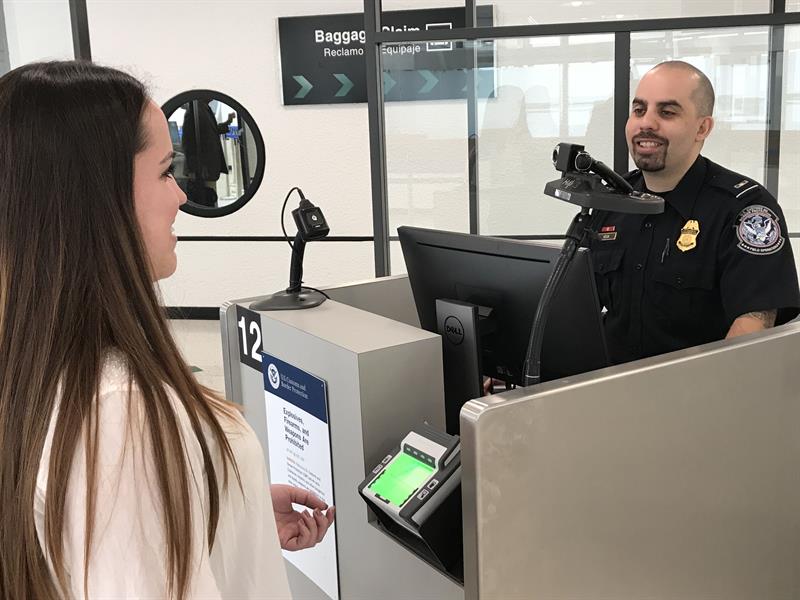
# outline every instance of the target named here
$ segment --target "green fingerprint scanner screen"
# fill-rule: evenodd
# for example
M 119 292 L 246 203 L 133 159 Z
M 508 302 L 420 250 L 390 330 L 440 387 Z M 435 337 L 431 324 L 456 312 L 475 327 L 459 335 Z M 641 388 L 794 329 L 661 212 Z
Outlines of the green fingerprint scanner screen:
M 411 495 L 424 484 L 434 471 L 433 467 L 405 453 L 401 453 L 395 457 L 379 477 L 368 486 L 374 493 L 397 507 L 402 506 Z

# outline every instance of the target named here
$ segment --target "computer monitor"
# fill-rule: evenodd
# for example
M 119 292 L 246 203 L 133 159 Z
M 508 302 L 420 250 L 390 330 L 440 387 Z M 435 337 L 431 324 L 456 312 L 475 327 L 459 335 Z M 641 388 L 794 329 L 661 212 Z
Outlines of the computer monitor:
M 491 314 L 484 326 L 479 326 L 482 370 L 483 375 L 498 378 L 517 385 L 522 383 L 523 371 L 531 329 L 540 297 L 560 253 L 559 245 L 400 226 L 398 232 L 410 282 L 422 329 L 437 332 L 436 299 L 458 300 L 489 310 Z M 604 334 L 601 313 L 589 249 L 581 248 L 575 255 L 552 303 L 545 330 L 542 351 L 542 381 L 578 374 L 610 365 Z

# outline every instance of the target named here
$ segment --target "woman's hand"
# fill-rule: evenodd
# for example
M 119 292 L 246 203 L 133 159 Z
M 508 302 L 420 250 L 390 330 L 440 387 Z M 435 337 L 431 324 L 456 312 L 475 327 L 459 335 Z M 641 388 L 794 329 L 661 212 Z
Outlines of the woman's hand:
M 310 492 L 301 488 L 283 484 L 272 484 L 271 493 L 274 514 L 281 548 L 291 551 L 295 551 L 313 547 L 322 540 L 335 517 L 335 507 L 328 507 L 326 503 Z M 310 514 L 308 510 L 301 512 L 295 511 L 292 504 L 298 504 L 313 509 Z

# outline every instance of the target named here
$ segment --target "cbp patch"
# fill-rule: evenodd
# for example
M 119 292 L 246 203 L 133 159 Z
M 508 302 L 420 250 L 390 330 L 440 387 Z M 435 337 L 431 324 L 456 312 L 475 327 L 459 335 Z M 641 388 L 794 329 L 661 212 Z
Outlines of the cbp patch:
M 739 214 L 736 221 L 736 231 L 739 242 L 738 247 L 745 252 L 755 255 L 768 255 L 776 253 L 783 247 L 785 240 L 782 236 L 778 217 L 773 211 L 762 205 L 751 205 L 742 210 Z

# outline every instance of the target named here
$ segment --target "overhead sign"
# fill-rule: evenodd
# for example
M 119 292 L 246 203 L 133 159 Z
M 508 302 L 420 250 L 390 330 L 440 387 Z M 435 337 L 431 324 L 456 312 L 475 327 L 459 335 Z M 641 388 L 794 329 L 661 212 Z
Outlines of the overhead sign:
M 278 18 L 284 105 L 290 105 L 367 102 L 364 17 L 362 13 Z M 466 99 L 468 83 L 468 73 L 472 65 L 472 48 L 458 41 L 385 44 L 381 46 L 384 92 L 385 101 L 403 100 Z M 466 25 L 464 7 L 383 12 L 383 31 L 407 32 L 462 28 Z M 494 43 L 487 41 L 478 43 L 476 90 L 479 97 L 488 97 L 493 94 Z M 478 26 L 493 25 L 493 6 L 477 6 Z
M 267 353 L 262 353 L 268 441 L 269 471 L 271 483 L 285 483 L 309 490 L 330 505 L 334 505 L 332 466 L 326 385 L 324 381 Z M 283 551 L 284 557 L 316 584 L 333 600 L 339 600 L 338 566 L 336 548 L 336 523 L 330 527 L 322 541 L 314 547 L 296 552 Z

